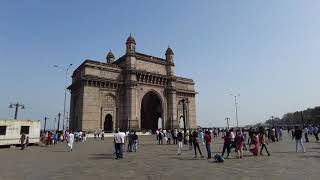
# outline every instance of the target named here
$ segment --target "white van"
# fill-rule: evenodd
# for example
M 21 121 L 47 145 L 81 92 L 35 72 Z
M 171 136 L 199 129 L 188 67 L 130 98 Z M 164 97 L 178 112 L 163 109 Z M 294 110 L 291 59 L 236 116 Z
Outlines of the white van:
M 1 120 L 0 118 L 0 146 L 7 146 L 21 144 L 20 139 L 22 133 L 25 133 L 29 138 L 29 143 L 32 144 L 38 144 L 40 140 L 40 121 L 22 120 L 11 120 L 9 119 L 5 120 Z

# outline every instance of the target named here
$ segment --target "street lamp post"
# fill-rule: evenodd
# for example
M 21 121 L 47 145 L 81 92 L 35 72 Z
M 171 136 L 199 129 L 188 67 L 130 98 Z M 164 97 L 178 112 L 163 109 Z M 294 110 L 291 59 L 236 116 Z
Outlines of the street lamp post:
M 58 122 L 57 131 L 61 130 L 60 129 L 60 121 L 61 113 L 59 113 L 58 116 Z
M 225 118 L 227 122 L 227 127 L 229 130 L 229 122 L 230 118 L 227 117 Z
M 43 119 L 45 120 L 44 125 L 44 133 L 46 130 L 46 125 L 47 119 L 50 119 L 46 117 Z
M 65 120 L 66 106 L 66 102 L 67 88 L 67 84 L 68 72 L 70 68 L 72 65 L 73 64 L 69 64 L 67 68 L 58 66 L 56 65 L 54 65 L 54 67 L 59 68 L 63 70 L 64 70 L 65 74 L 65 80 L 64 95 L 64 107 L 62 121 L 63 119 L 63 131 L 65 128 Z
M 12 102 L 9 106 L 9 108 L 15 108 L 15 114 L 14 118 L 16 121 L 18 114 L 18 110 L 19 108 L 24 109 L 25 109 L 25 106 L 24 105 L 17 102 L 18 103 L 13 104 Z
M 236 115 L 237 127 L 239 127 L 238 115 L 238 111 L 237 106 L 238 108 L 237 97 L 241 96 L 239 95 L 241 94 L 235 95 L 231 94 L 229 95 L 234 96 L 235 102 L 235 107 Z
M 272 124 L 273 128 L 274 126 L 274 116 L 271 116 Z

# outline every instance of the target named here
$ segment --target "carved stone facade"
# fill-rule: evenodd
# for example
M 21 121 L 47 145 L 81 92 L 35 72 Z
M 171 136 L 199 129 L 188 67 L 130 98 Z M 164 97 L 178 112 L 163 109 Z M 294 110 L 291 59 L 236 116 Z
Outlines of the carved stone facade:
M 174 75 L 174 53 L 169 47 L 165 54 L 167 58 L 164 59 L 136 52 L 135 48 L 136 44 L 131 34 L 126 43 L 126 53 L 116 61 L 111 51 L 107 54 L 106 63 L 90 60 L 86 60 L 73 72 L 72 83 L 68 88 L 71 92 L 70 109 L 70 122 L 69 127 L 73 130 L 93 131 L 98 130 L 113 131 L 118 128 L 142 130 L 154 130 L 158 128 L 179 128 L 180 120 L 183 119 L 183 110 L 182 99 L 188 99 L 185 105 L 186 123 L 187 128 L 197 128 L 196 118 L 195 97 L 196 93 L 194 87 L 194 83 L 192 79 L 183 78 Z

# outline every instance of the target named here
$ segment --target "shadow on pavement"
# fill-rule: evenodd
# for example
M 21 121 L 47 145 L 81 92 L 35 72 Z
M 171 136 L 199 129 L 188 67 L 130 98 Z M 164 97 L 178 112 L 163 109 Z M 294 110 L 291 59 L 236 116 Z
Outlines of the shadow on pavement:
M 92 157 L 87 158 L 90 160 L 95 160 L 110 159 L 115 159 L 115 155 L 113 154 L 107 154 L 101 153 L 103 154 L 90 154 L 94 156 Z

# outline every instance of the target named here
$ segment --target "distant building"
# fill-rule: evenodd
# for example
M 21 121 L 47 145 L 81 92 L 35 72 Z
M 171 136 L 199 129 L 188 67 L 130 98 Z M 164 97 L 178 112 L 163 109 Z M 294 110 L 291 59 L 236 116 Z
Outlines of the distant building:
M 196 116 L 194 80 L 175 76 L 174 71 L 174 53 L 170 47 L 166 50 L 165 59 L 136 52 L 136 43 L 134 38 L 130 35 L 126 42 L 126 53 L 116 60 L 110 49 L 106 57 L 106 62 L 101 62 L 90 60 L 86 60 L 73 72 L 72 83 L 68 89 L 71 90 L 70 113 L 70 122 L 69 127 L 74 130 L 79 130 L 92 131 L 96 130 L 113 131 L 118 128 L 142 130 L 154 130 L 158 128 L 178 128 L 183 115 L 183 104 L 181 100 L 187 98 L 188 102 L 185 107 L 187 120 L 186 124 L 187 128 L 197 128 Z M 160 127 L 158 126 L 159 121 Z

